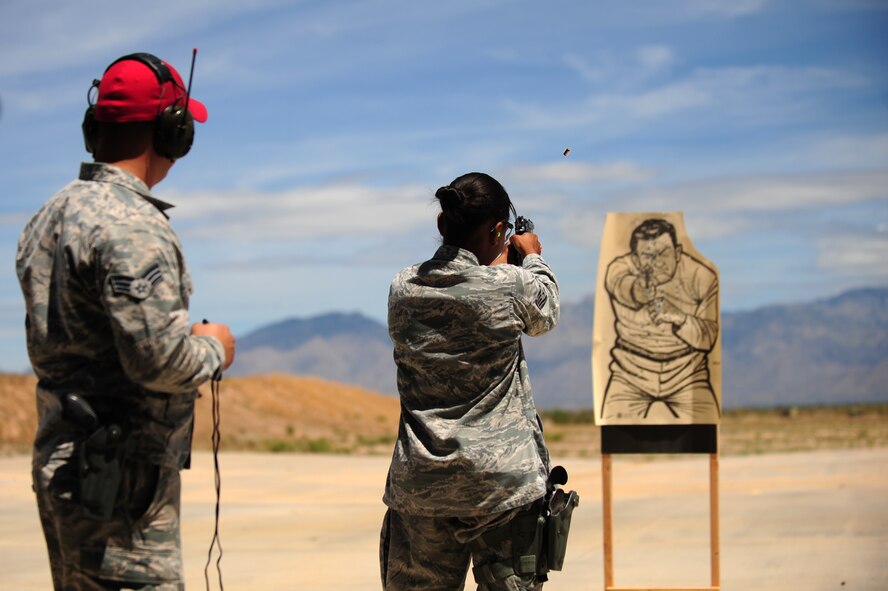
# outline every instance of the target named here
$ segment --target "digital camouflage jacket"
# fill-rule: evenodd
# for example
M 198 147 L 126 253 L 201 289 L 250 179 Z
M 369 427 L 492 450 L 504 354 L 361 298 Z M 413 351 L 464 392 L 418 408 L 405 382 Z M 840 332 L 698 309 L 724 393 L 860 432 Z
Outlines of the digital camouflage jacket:
M 401 407 L 399 430 L 383 500 L 392 509 L 410 514 L 436 516 L 469 516 L 490 514 L 525 505 L 543 496 L 550 465 L 540 423 L 535 408 L 521 340 L 522 334 L 538 336 L 555 328 L 559 315 L 559 292 L 555 275 L 540 255 L 525 256 L 522 267 L 512 265 L 482 266 L 471 252 L 444 244 L 430 261 L 403 269 L 391 283 L 388 308 L 389 331 L 393 342 Z
M 27 344 L 31 363 L 38 378 L 37 393 L 39 420 L 36 447 L 49 443 L 63 427 L 61 398 L 66 393 L 80 394 L 94 407 L 101 421 L 114 420 L 124 426 L 129 456 L 171 467 L 182 467 L 188 459 L 197 387 L 211 377 L 224 363 L 224 350 L 216 338 L 191 336 L 188 310 L 191 282 L 178 240 L 163 211 L 172 206 L 154 198 L 142 180 L 112 165 L 84 162 L 79 178 L 54 195 L 29 221 L 21 234 L 15 263 L 25 301 Z

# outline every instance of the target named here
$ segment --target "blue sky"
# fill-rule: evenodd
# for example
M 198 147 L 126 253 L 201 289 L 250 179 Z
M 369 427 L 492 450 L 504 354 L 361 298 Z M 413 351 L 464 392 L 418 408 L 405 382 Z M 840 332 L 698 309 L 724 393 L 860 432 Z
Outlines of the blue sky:
M 177 206 L 171 213 L 195 281 L 192 315 L 229 323 L 238 335 L 270 322 L 332 311 L 358 311 L 383 321 L 389 280 L 401 267 L 428 258 L 436 246 L 434 191 L 465 171 L 484 170 L 503 182 L 520 212 L 534 220 L 566 301 L 579 301 L 594 290 L 600 236 L 607 211 L 683 211 L 693 244 L 721 270 L 723 311 L 822 298 L 855 286 L 888 284 L 888 1 L 864 0 L 690 0 L 614 2 L 400 1 L 161 0 L 150 3 L 4 0 L 0 13 L 0 171 L 5 195 L 0 204 L 0 258 L 8 263 L 0 287 L 0 371 L 27 368 L 21 298 L 14 272 L 15 241 L 26 220 L 53 192 L 75 177 L 84 153 L 79 127 L 90 82 L 121 54 L 147 50 L 172 63 L 186 78 L 192 46 L 199 48 L 193 90 L 209 109 L 209 121 L 198 128 L 194 149 L 154 191 Z

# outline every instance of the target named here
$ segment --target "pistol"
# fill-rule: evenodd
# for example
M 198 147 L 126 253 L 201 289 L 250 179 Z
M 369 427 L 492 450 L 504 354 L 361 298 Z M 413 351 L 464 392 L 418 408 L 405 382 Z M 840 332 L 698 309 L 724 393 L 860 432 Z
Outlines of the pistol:
M 534 223 L 530 219 L 523 216 L 518 216 L 515 221 L 514 234 L 522 234 L 526 232 L 534 232 Z
M 517 235 L 523 234 L 527 232 L 534 232 L 535 225 L 530 219 L 523 216 L 517 216 L 515 220 L 514 233 Z M 522 256 L 515 247 L 510 245 L 509 247 L 508 262 L 515 265 L 521 265 L 523 258 Z

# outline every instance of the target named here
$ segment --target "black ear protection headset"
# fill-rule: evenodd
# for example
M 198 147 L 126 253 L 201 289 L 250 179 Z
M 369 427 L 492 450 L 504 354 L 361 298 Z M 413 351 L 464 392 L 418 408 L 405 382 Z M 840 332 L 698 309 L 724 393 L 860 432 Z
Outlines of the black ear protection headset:
M 191 89 L 186 89 L 185 104 L 172 104 L 159 113 L 155 121 L 154 150 L 160 155 L 173 161 L 187 155 L 192 145 L 194 136 L 194 122 L 191 113 L 186 109 Z M 119 62 L 129 60 L 141 62 L 152 70 L 161 86 L 169 82 L 178 85 L 168 67 L 157 57 L 148 53 L 132 53 L 116 60 L 106 68 L 105 72 Z M 101 80 L 94 80 L 87 97 L 89 105 L 85 113 L 82 126 L 85 148 L 90 154 L 95 154 L 98 130 L 98 123 L 95 119 L 95 106 L 90 95 L 94 89 L 98 89 Z

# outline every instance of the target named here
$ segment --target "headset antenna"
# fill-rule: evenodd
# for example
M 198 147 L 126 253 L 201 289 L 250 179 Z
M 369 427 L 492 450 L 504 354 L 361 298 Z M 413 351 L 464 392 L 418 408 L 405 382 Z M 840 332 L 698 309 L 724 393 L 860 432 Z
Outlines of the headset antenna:
M 192 60 L 191 64 L 188 84 L 186 90 L 186 100 L 183 113 L 183 120 L 188 112 L 188 108 L 190 97 L 190 91 L 192 83 L 195 62 L 197 50 L 197 48 L 193 48 Z

